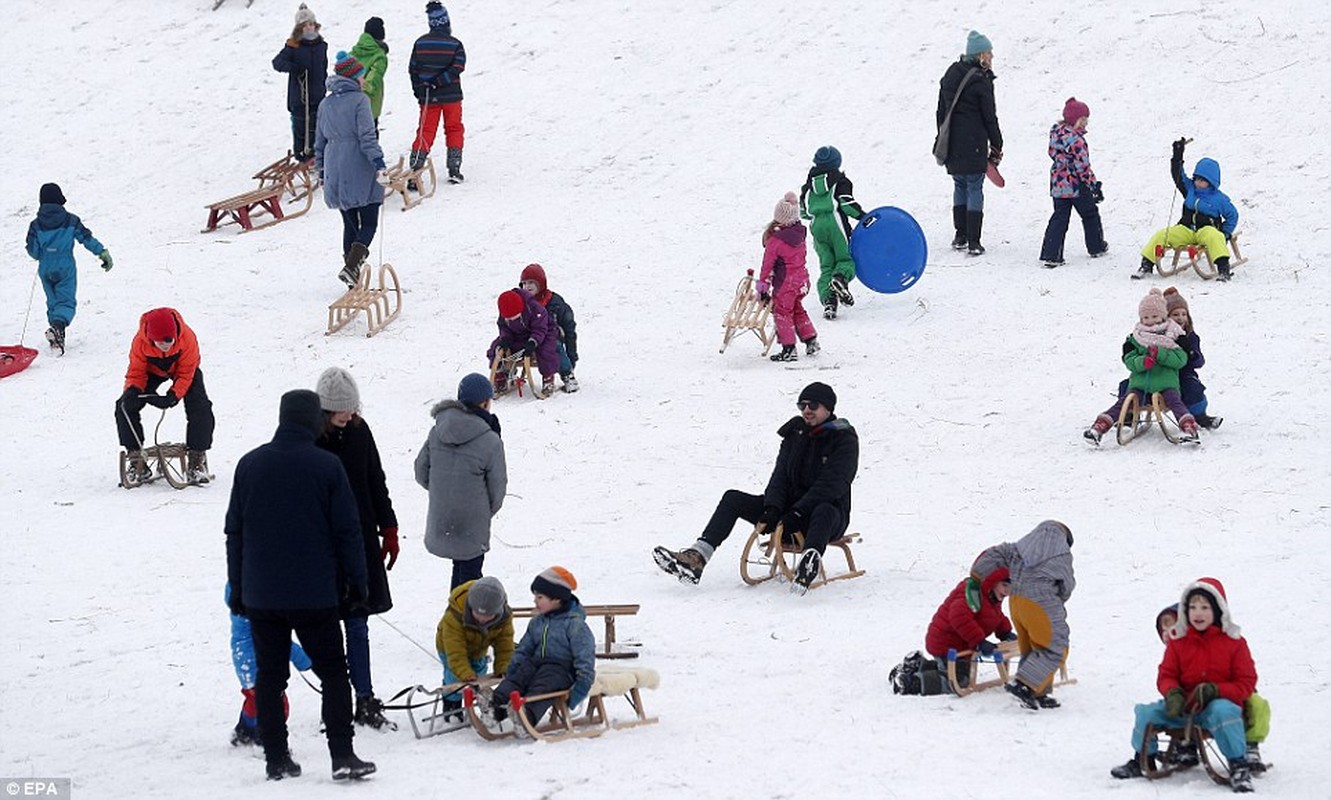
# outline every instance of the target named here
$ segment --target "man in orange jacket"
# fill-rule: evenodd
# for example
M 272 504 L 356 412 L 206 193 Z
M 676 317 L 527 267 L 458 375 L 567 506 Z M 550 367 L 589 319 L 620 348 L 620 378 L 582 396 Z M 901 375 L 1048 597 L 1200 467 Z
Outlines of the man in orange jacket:
M 187 474 L 190 481 L 202 483 L 209 479 L 205 452 L 211 447 L 215 423 L 211 402 L 207 395 L 200 368 L 200 353 L 196 337 L 175 309 L 157 308 L 144 313 L 131 347 L 123 393 L 116 403 L 115 416 L 120 443 L 129 454 L 128 480 L 132 486 L 151 478 L 151 472 L 142 455 L 144 436 L 140 413 L 145 403 L 160 408 L 171 408 L 183 400 L 187 419 L 186 442 L 188 453 Z M 156 390 L 168 380 L 172 387 L 163 395 L 156 394 Z

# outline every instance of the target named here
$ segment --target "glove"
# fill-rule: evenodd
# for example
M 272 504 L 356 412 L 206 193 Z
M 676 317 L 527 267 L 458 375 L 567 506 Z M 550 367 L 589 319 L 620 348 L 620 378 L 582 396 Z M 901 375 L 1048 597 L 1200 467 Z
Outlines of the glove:
M 1102 189 L 1102 184 L 1100 181 L 1096 181 L 1090 184 L 1090 194 L 1095 203 L 1103 202 L 1104 196 Z
M 533 338 L 529 338 L 524 347 L 524 355 L 528 357 L 535 356 L 537 349 L 537 341 Z
M 782 514 L 779 508 L 772 506 L 767 506 L 758 520 L 758 525 L 761 525 L 764 530 L 769 532 L 775 529 L 776 525 L 780 523 Z
M 1000 640 L 1004 642 L 1017 641 L 1019 637 L 1015 631 L 1009 631 L 1009 632 L 1001 636 Z
M 181 400 L 173 390 L 169 390 L 164 396 L 166 403 L 165 407 L 169 408 L 177 405 Z
M 770 286 L 767 281 L 759 280 L 754 284 L 754 288 L 762 302 L 766 302 L 769 298 L 770 294 Z
M 1001 162 L 1003 155 L 1001 151 L 993 147 L 991 147 L 989 151 L 988 159 L 990 163 L 996 166 Z
M 986 639 L 980 641 L 976 649 L 977 649 L 983 657 L 991 657 L 997 648 L 996 644 Z
M 1219 697 L 1218 687 L 1214 683 L 1208 682 L 1203 682 L 1195 687 L 1188 701 L 1187 708 L 1191 711 L 1195 713 L 1202 711 L 1208 704 Z
M 385 569 L 392 570 L 400 551 L 398 539 L 398 527 L 387 527 L 382 529 L 382 542 L 380 550 L 380 556 L 381 560 L 386 560 Z
M 368 599 L 368 586 L 361 584 L 353 584 L 347 586 L 345 596 L 345 605 L 350 608 L 355 608 L 363 606 Z
M 799 532 L 804 532 L 805 524 L 802 514 L 798 510 L 792 509 L 782 517 L 781 522 L 784 533 L 791 534 Z
M 159 395 L 153 394 L 144 398 L 144 402 L 149 405 L 162 409 L 167 409 L 175 406 L 180 401 L 173 392 L 169 391 L 164 395 Z
M 247 611 L 242 601 L 242 593 L 239 585 L 233 584 L 231 593 L 227 599 L 228 606 L 232 614 L 243 617 L 247 615 Z
M 124 390 L 119 401 L 122 405 L 138 397 L 144 393 L 144 389 L 136 386 L 130 386 Z
M 390 182 L 387 170 L 381 169 L 376 172 L 376 183 L 382 187 L 387 187 Z
M 111 254 L 109 253 L 109 249 L 103 249 L 102 253 L 100 253 L 98 257 L 102 262 L 102 266 L 105 271 L 110 271 L 113 266 L 113 260 Z
M 1170 690 L 1166 695 L 1165 700 L 1165 707 L 1166 715 L 1172 718 L 1180 718 L 1183 716 L 1185 704 L 1185 697 L 1183 692 L 1180 688 L 1176 687 Z
M 1172 149 L 1173 157 L 1178 160 L 1182 159 L 1187 142 L 1186 138 L 1182 137 L 1172 143 Z
M 1157 346 L 1153 345 L 1148 348 L 1148 353 L 1144 360 L 1143 364 L 1146 369 L 1152 369 L 1155 365 L 1158 352 Z

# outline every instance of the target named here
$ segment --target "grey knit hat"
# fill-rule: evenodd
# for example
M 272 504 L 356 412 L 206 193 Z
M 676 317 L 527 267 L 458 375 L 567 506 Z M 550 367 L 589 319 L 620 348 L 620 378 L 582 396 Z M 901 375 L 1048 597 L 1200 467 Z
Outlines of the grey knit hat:
M 349 372 L 339 367 L 330 367 L 324 371 L 318 379 L 317 390 L 323 411 L 332 412 L 358 412 L 360 408 L 360 398 L 357 384 Z
M 466 603 L 466 609 L 474 616 L 478 615 L 489 617 L 502 615 L 507 605 L 507 598 L 505 590 L 497 578 L 490 576 L 485 576 L 475 581 L 468 592 Z

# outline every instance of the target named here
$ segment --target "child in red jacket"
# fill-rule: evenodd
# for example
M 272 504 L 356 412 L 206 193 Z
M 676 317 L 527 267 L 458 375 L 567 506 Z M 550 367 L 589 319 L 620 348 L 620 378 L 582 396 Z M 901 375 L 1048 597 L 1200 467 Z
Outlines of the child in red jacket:
M 930 623 L 926 635 L 926 649 L 939 663 L 939 671 L 946 674 L 948 650 L 976 651 L 986 658 L 992 656 L 998 646 L 985 637 L 994 634 L 1001 641 L 1011 641 L 1017 638 L 1010 621 L 1002 611 L 1002 604 L 1012 591 L 1008 568 L 1001 567 L 989 573 L 982 581 L 970 576 L 958 583 L 937 610 Z M 969 670 L 958 669 L 958 679 L 964 685 L 969 676 Z
M 1190 720 L 1208 731 L 1229 762 L 1230 786 L 1236 792 L 1252 792 L 1250 767 L 1246 757 L 1243 705 L 1256 689 L 1257 673 L 1247 644 L 1230 615 L 1224 588 L 1217 579 L 1207 577 L 1196 580 L 1184 588 L 1179 608 L 1184 610 L 1184 619 L 1178 619 L 1169 631 L 1164 657 L 1158 669 L 1157 687 L 1164 700 L 1136 705 L 1133 738 L 1134 754 L 1128 762 L 1111 770 L 1111 776 L 1121 779 L 1143 776 L 1138 754 L 1144 743 L 1152 759 L 1156 758 L 1156 741 L 1145 741 L 1145 726 L 1184 727 Z

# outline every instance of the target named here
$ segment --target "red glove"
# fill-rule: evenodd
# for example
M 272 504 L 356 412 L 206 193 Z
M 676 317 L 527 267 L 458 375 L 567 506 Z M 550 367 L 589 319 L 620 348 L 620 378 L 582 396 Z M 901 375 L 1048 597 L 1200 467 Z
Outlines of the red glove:
M 386 561 L 385 569 L 392 570 L 400 551 L 398 539 L 398 527 L 388 527 L 382 529 L 381 533 L 382 537 L 382 542 L 380 552 L 380 558 Z
M 1158 351 L 1157 346 L 1152 345 L 1148 349 L 1148 353 L 1143 363 L 1146 369 L 1152 369 L 1155 365 Z

